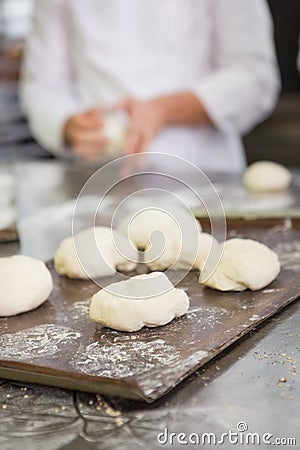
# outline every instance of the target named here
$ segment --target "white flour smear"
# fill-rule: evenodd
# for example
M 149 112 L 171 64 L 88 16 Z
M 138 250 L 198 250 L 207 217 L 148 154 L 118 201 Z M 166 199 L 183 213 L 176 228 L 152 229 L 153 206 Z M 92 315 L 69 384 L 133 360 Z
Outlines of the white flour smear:
M 298 271 L 300 270 L 300 241 L 295 241 L 291 242 L 279 242 L 274 249 L 278 256 L 280 261 L 281 265 L 284 269 Z
M 66 348 L 71 341 L 81 338 L 81 333 L 75 332 L 71 329 L 67 327 L 54 325 L 55 324 L 44 324 L 38 326 L 14 333 L 8 334 L 3 334 L 0 338 L 0 359 L 16 359 L 29 361 L 35 358 L 47 357 L 46 358 L 55 356 L 58 352 Z
M 171 364 L 175 361 L 180 358 L 180 352 L 171 345 L 167 345 L 163 339 L 155 339 L 149 342 L 131 340 L 129 335 L 128 340 L 125 336 L 120 342 L 116 342 L 109 344 L 99 342 L 95 342 L 89 345 L 85 349 L 81 348 L 71 363 L 73 368 L 87 374 L 113 378 L 123 378 L 141 374 L 152 370 L 158 367 L 162 368 Z

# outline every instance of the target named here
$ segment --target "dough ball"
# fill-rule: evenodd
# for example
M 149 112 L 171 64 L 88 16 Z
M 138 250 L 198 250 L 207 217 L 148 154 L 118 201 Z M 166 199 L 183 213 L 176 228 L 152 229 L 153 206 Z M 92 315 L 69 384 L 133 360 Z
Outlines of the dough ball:
M 27 256 L 19 255 L 8 257 L 0 258 L 0 316 L 11 316 L 29 311 L 36 308 L 46 301 L 50 294 L 53 288 L 53 282 L 50 272 L 42 261 Z
M 116 112 L 114 113 L 109 113 L 105 115 L 102 131 L 102 133 L 106 140 L 104 151 L 107 155 L 112 157 L 120 154 L 125 147 L 127 142 L 128 124 L 128 120 L 126 116 L 121 113 Z
M 168 211 L 164 211 L 160 209 L 151 208 L 149 209 L 142 209 L 142 210 L 127 216 L 119 225 L 118 228 L 124 235 L 128 235 L 128 237 L 140 250 L 144 250 L 151 244 L 151 233 L 157 231 L 167 234 L 170 230 L 174 232 L 178 235 L 178 231 L 175 220 Z
M 117 269 L 124 271 L 131 271 L 135 269 L 138 261 L 138 252 L 131 244 L 126 237 L 116 230 L 106 227 L 91 227 L 63 240 L 54 255 L 54 263 L 56 271 L 61 275 L 65 275 L 70 278 L 81 279 L 85 279 L 101 277 L 113 275 Z
M 191 260 L 191 267 L 194 261 L 197 257 L 198 242 L 201 229 L 201 225 L 190 212 L 179 208 L 165 207 L 161 209 L 154 208 L 141 210 L 131 216 L 126 217 L 121 223 L 119 228 L 140 250 L 144 250 L 144 262 L 152 271 L 163 270 L 171 267 L 176 269 L 176 262 L 183 261 L 187 261 L 187 266 Z M 180 268 L 179 263 L 177 268 Z
M 292 177 L 291 173 L 287 168 L 280 164 L 270 161 L 259 161 L 250 165 L 244 174 L 243 179 L 244 184 L 247 189 L 254 192 L 260 193 L 264 193 L 281 192 L 287 190 L 290 185 Z
M 207 286 L 222 291 L 242 291 L 248 289 L 255 291 L 263 288 L 268 285 L 276 278 L 280 271 L 280 264 L 276 253 L 262 243 L 249 239 L 237 239 L 231 239 L 225 242 L 223 254 L 219 264 L 211 277 L 203 283 Z M 204 274 L 200 274 L 200 283 L 203 278 Z
M 209 256 L 212 252 L 217 253 L 221 256 L 222 249 L 220 245 L 216 239 L 211 235 L 207 233 L 199 232 L 198 236 L 199 240 L 198 251 L 195 259 L 194 249 L 190 248 L 188 252 L 181 256 L 181 258 L 175 265 L 172 269 L 180 269 L 182 270 L 192 268 L 193 270 L 197 270 L 201 271 L 205 265 L 207 261 Z
M 122 331 L 127 331 L 131 332 L 140 330 L 143 326 L 155 327 L 167 324 L 175 318 L 183 315 L 188 311 L 189 305 L 189 299 L 186 293 L 182 290 L 175 288 L 164 273 L 153 272 L 147 275 L 140 275 L 118 283 L 114 283 L 101 290 L 93 296 L 90 308 L 90 319 L 95 322 L 107 327 Z

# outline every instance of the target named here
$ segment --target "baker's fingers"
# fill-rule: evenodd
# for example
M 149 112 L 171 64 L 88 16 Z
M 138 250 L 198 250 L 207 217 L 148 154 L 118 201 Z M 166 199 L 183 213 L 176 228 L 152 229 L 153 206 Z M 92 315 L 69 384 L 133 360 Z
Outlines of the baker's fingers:
M 104 119 L 103 118 L 103 113 L 101 109 L 99 108 L 95 108 L 81 113 L 75 116 L 74 117 L 74 125 L 77 127 L 85 129 L 92 129 L 101 127 L 103 124 Z
M 134 100 L 130 98 L 125 98 L 116 104 L 111 107 L 111 110 L 114 111 L 122 110 L 128 112 L 130 112 L 131 111 Z
M 103 120 L 93 116 L 78 116 L 80 117 L 76 117 L 74 124 L 75 128 L 77 129 L 88 130 L 93 130 L 101 128 L 103 125 Z
M 129 131 L 128 136 L 127 147 L 126 145 L 125 154 L 128 155 L 133 154 L 138 152 L 138 150 L 141 140 L 141 136 L 140 132 L 136 129 L 131 128 Z
M 78 131 L 78 130 L 73 134 L 73 138 L 72 142 L 74 146 L 79 145 L 92 144 L 90 145 L 102 146 L 105 144 L 106 140 L 104 136 L 102 135 L 101 130 L 90 130 Z
M 146 153 L 148 150 L 150 145 L 151 139 L 144 135 L 143 135 L 140 140 L 139 146 L 138 147 L 138 151 L 136 152 L 143 154 L 141 153 Z
M 86 111 L 87 114 L 89 115 L 93 115 L 99 117 L 103 116 L 103 108 L 101 108 L 97 106 L 97 107 L 92 108 Z

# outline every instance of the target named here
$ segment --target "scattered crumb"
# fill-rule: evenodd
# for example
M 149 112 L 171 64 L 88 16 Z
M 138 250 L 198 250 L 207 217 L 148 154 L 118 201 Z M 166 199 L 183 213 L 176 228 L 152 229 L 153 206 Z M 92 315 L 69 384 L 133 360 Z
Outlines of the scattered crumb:
M 116 417 L 118 418 L 115 418 L 115 422 L 118 427 L 122 426 L 124 424 L 124 420 L 120 417 Z
M 277 367 L 278 366 L 285 368 L 289 372 L 292 377 L 296 377 L 297 372 L 296 369 L 296 361 L 294 361 L 292 356 L 294 353 L 292 350 L 288 356 L 286 352 L 263 352 L 263 358 L 262 358 L 260 350 L 256 350 L 253 354 L 254 359 L 260 362 L 264 360 L 266 364 Z M 290 384 L 287 376 L 281 376 L 277 381 L 273 378 L 269 377 L 266 384 L 267 387 L 271 387 L 271 383 L 275 382 L 277 387 L 283 391 L 280 395 L 283 399 L 288 400 L 293 400 L 294 396 L 290 392 L 293 388 L 292 384 L 295 383 L 293 379 Z
M 286 383 L 287 381 L 288 380 L 284 377 L 281 377 L 279 380 L 280 383 Z
M 96 395 L 97 404 L 96 406 L 96 410 L 99 411 L 101 411 L 103 407 L 105 412 L 109 417 L 111 417 L 117 418 L 121 415 L 121 411 L 115 409 L 110 406 L 100 395 Z
M 281 394 L 281 398 L 285 400 L 293 400 L 294 398 L 295 397 L 291 394 L 285 393 L 287 392 L 282 392 Z
M 118 417 L 122 414 L 121 413 L 119 410 L 115 410 L 112 408 L 108 406 L 107 408 L 106 406 L 105 413 L 111 417 Z

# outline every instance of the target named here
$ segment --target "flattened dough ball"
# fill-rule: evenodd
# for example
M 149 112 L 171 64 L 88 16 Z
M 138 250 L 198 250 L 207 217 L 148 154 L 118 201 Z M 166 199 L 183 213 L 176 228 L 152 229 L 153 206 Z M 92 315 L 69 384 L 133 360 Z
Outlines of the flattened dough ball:
M 0 258 L 0 316 L 11 316 L 26 312 L 36 308 L 47 300 L 53 288 L 52 276 L 44 263 L 38 260 L 27 256 L 19 255 L 8 257 Z
M 249 239 L 242 239 L 236 238 L 225 241 L 223 254 L 219 264 L 212 276 L 202 283 L 211 288 L 223 291 L 242 291 L 248 289 L 255 291 L 263 288 L 271 283 L 278 275 L 280 271 L 280 264 L 276 253 L 262 243 Z M 201 273 L 200 278 L 200 283 L 203 275 Z
M 76 279 L 85 279 L 101 277 L 113 275 L 117 269 L 124 271 L 130 271 L 135 269 L 138 258 L 138 253 L 126 237 L 116 230 L 106 227 L 91 227 L 63 240 L 54 255 L 54 263 L 56 271 L 61 275 Z
M 251 191 L 259 193 L 264 193 L 281 192 L 287 190 L 290 185 L 292 177 L 291 173 L 287 168 L 280 164 L 270 161 L 259 161 L 250 165 L 243 175 L 243 181 L 246 188 Z
M 146 275 L 139 275 L 118 283 L 114 283 L 101 290 L 93 296 L 90 308 L 90 319 L 95 322 L 107 327 L 122 331 L 126 331 L 131 332 L 140 330 L 143 326 L 155 327 L 167 324 L 175 318 L 183 315 L 188 311 L 189 305 L 189 299 L 186 293 L 182 290 L 175 288 L 164 273 L 154 272 Z

